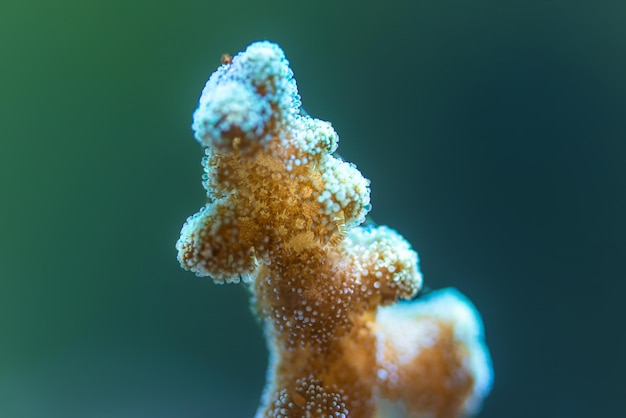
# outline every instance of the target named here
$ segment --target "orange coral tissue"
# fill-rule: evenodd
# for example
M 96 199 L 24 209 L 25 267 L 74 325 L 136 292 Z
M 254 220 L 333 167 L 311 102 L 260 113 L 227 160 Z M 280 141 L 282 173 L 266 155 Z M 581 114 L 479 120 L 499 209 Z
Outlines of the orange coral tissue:
M 222 64 L 208 80 L 192 120 L 195 137 L 206 150 L 204 183 L 209 203 L 185 222 L 176 246 L 181 267 L 219 283 L 244 282 L 251 290 L 253 307 L 264 325 L 270 359 L 267 382 L 256 417 L 424 417 L 447 418 L 468 416 L 477 412 L 489 391 L 493 377 L 489 355 L 485 345 L 480 317 L 469 301 L 455 290 L 441 290 L 413 300 L 423 284 L 416 253 L 402 236 L 388 227 L 361 226 L 370 207 L 369 184 L 354 165 L 333 156 L 339 138 L 330 123 L 312 118 L 300 111 L 300 101 L 294 77 L 282 50 L 271 42 L 257 42 Z

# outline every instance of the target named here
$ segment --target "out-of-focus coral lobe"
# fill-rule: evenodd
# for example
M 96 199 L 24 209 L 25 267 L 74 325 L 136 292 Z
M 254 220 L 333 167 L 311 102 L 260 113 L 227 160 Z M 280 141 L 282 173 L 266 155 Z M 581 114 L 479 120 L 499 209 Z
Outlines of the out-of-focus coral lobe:
M 395 402 L 394 409 L 404 411 L 400 416 L 415 417 L 435 417 L 448 418 L 471 415 L 478 411 L 483 398 L 488 394 L 492 381 L 491 363 L 485 346 L 481 321 L 477 311 L 471 303 L 455 289 L 444 289 L 430 294 L 411 304 L 385 307 L 379 310 L 376 323 L 378 386 L 384 398 Z M 383 403 L 387 409 L 382 416 L 395 416 L 388 411 L 390 403 Z
M 182 267 L 220 283 L 244 281 L 251 290 L 253 306 L 264 326 L 270 357 L 268 379 L 256 417 L 351 417 L 360 418 L 401 416 L 447 418 L 467 416 L 477 411 L 492 382 L 489 354 L 484 344 L 480 319 L 474 307 L 456 291 L 443 291 L 399 305 L 398 300 L 414 298 L 423 284 L 417 254 L 406 240 L 388 227 L 361 226 L 370 207 L 369 183 L 353 165 L 333 156 L 339 138 L 330 123 L 311 118 L 300 111 L 300 96 L 284 53 L 276 44 L 258 41 L 220 66 L 206 84 L 193 119 L 195 138 L 206 148 L 204 181 L 209 203 L 186 221 L 176 246 Z

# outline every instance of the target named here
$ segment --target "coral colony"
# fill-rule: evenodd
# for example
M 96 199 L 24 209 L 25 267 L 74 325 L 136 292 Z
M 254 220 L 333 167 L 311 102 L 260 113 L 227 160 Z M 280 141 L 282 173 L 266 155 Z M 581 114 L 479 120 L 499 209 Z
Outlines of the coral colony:
M 384 226 L 361 226 L 370 208 L 369 183 L 353 165 L 333 155 L 339 139 L 330 123 L 312 118 L 300 111 L 300 98 L 292 72 L 279 45 L 259 41 L 223 63 L 206 83 L 193 118 L 195 137 L 205 149 L 203 181 L 209 203 L 185 222 L 176 246 L 181 267 L 220 283 L 244 283 L 251 289 L 251 305 L 263 324 L 270 356 L 266 385 L 256 417 L 428 417 L 445 418 L 469 416 L 477 412 L 492 383 L 491 360 L 484 344 L 481 319 L 470 301 L 453 289 L 434 292 L 406 303 L 397 301 L 414 299 L 422 286 L 417 254 L 406 240 L 394 230 Z

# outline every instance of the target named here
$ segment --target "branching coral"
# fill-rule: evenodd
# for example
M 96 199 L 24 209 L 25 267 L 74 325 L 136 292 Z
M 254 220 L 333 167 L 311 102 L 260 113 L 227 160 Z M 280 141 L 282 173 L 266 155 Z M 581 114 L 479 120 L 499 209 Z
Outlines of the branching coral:
M 361 226 L 369 209 L 369 183 L 353 165 L 333 156 L 339 138 L 330 124 L 300 113 L 300 99 L 293 76 L 281 48 L 269 42 L 257 42 L 222 65 L 207 81 L 192 121 L 196 139 L 206 148 L 204 184 L 210 202 L 184 224 L 177 246 L 180 265 L 200 276 L 209 276 L 217 283 L 244 281 L 251 290 L 253 307 L 263 323 L 270 355 L 267 383 L 257 417 L 345 417 L 366 418 L 395 416 L 452 418 L 475 413 L 489 390 L 492 379 L 489 356 L 484 345 L 480 319 L 469 301 L 453 290 L 435 292 L 407 303 L 396 303 L 401 299 L 414 299 L 422 285 L 417 254 L 399 234 L 387 227 Z

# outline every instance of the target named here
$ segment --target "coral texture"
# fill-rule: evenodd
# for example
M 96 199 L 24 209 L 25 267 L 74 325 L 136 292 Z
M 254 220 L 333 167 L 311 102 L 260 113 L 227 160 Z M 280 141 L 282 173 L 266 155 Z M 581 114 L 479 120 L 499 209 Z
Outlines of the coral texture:
M 195 137 L 206 150 L 204 184 L 208 197 L 207 205 L 186 221 L 176 246 L 181 267 L 221 283 L 244 282 L 251 290 L 253 308 L 263 323 L 270 356 L 266 385 L 257 417 L 348 417 L 363 418 L 396 416 L 449 418 L 469 415 L 476 412 L 490 388 L 492 377 L 489 355 L 484 345 L 480 318 L 471 304 L 455 290 L 444 290 L 404 303 L 419 293 L 422 283 L 417 254 L 405 239 L 389 227 L 360 226 L 370 208 L 369 183 L 354 165 L 332 155 L 339 139 L 330 123 L 309 117 L 300 111 L 300 101 L 294 77 L 282 50 L 271 42 L 258 42 L 223 63 L 208 80 L 192 120 Z

